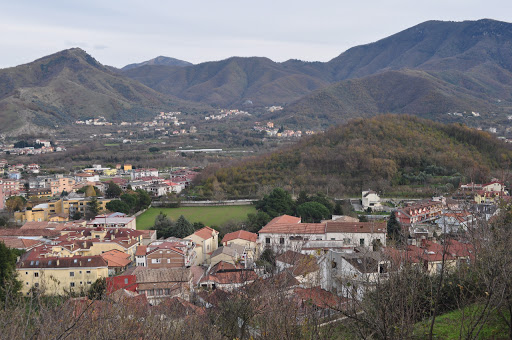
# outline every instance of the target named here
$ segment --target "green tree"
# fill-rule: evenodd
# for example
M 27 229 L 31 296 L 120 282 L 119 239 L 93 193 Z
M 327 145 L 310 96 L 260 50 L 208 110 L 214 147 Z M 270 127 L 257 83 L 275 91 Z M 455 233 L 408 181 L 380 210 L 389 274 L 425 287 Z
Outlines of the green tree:
M 19 295 L 21 288 L 21 282 L 17 280 L 16 273 L 16 260 L 18 255 L 20 255 L 16 250 L 8 248 L 3 242 L 0 242 L 0 305 L 10 298 L 14 298 Z
M 101 300 L 105 298 L 106 297 L 107 287 L 106 278 L 103 277 L 98 279 L 92 284 L 87 293 L 87 297 L 91 300 Z
M 202 222 L 194 222 L 192 226 L 193 226 L 194 230 L 198 230 L 204 228 L 205 226 L 206 225 Z
M 267 213 L 260 211 L 256 212 L 258 213 L 251 213 L 247 215 L 247 219 L 245 223 L 246 227 L 244 228 L 248 231 L 256 233 L 271 220 L 271 218 Z
M 397 221 L 395 212 L 392 212 L 388 220 L 387 225 L 387 234 L 388 238 L 397 241 L 400 239 L 401 231 L 401 227 L 398 221 Z
M 135 193 L 125 193 L 120 196 L 121 200 L 127 204 L 132 212 L 135 212 L 139 203 L 139 196 Z
M 105 194 L 107 198 L 118 198 L 122 194 L 122 190 L 117 184 L 112 181 L 109 181 L 107 185 L 107 190 L 106 188 Z
M 256 207 L 258 210 L 266 213 L 272 218 L 285 214 L 292 215 L 294 211 L 295 203 L 289 193 L 281 188 L 275 188 L 269 195 L 265 195 L 261 200 L 256 202 Z
M 141 189 L 137 189 L 136 192 L 138 196 L 138 211 L 145 209 L 147 209 L 151 204 L 151 198 L 147 192 L 145 190 Z
M 194 230 L 192 226 L 188 220 L 182 215 L 181 215 L 178 219 L 174 225 L 174 234 L 173 236 L 180 238 L 184 238 L 194 233 Z
M 310 199 L 306 192 L 307 191 L 300 191 L 299 195 L 296 201 L 296 205 L 298 206 L 302 204 L 310 201 Z
M 327 219 L 330 215 L 329 210 L 323 205 L 317 202 L 306 202 L 297 207 L 297 212 L 303 222 L 310 223 L 318 223 L 323 219 Z
M 336 202 L 336 204 L 333 211 L 333 215 L 344 215 L 344 211 L 342 206 L 340 202 Z
M 85 197 L 91 197 L 96 196 L 96 191 L 95 191 L 93 186 L 91 185 L 90 185 L 86 187 L 85 192 Z
M 328 198 L 322 193 L 317 193 L 317 194 L 311 197 L 310 197 L 309 201 L 314 202 L 320 203 L 321 204 L 327 208 L 330 214 L 332 214 L 334 207 L 331 200 Z
M 87 204 L 85 215 L 85 217 L 87 220 L 91 220 L 92 219 L 99 214 L 100 208 L 99 203 L 96 197 L 93 197 Z
M 114 212 L 120 212 L 125 214 L 129 214 L 130 212 L 130 206 L 126 203 L 124 201 L 118 200 L 112 200 L 106 204 L 106 207 L 109 211 Z
M 157 231 L 157 238 L 165 238 L 170 237 L 174 235 L 174 227 L 173 223 L 171 219 L 167 217 L 167 215 L 161 212 L 156 216 L 154 224 L 153 229 Z

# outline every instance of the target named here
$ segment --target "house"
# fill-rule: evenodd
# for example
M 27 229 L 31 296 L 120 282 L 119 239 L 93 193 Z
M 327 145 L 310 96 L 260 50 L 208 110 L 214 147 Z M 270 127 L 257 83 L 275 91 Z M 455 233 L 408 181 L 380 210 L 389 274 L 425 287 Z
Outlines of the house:
M 109 276 L 117 275 L 125 271 L 132 262 L 131 255 L 116 249 L 112 249 L 101 254 L 100 255 L 103 259 L 107 261 L 108 266 L 108 270 Z
M 410 205 L 396 211 L 396 217 L 399 223 L 404 224 L 420 223 L 435 220 L 442 214 L 442 209 L 443 207 L 442 202 L 436 201 L 427 201 Z
M 386 226 L 384 222 L 348 222 L 326 221 L 319 223 L 300 223 L 300 218 L 292 218 L 289 216 L 281 219 L 277 218 L 271 221 L 259 231 L 258 244 L 263 248 L 271 248 L 278 253 L 287 250 L 293 250 L 299 252 L 318 249 L 362 246 L 368 248 L 386 244 Z M 290 221 L 293 223 L 285 223 L 280 221 Z
M 76 185 L 76 181 L 72 178 L 64 177 L 59 177 L 61 178 L 56 178 L 51 180 L 50 183 L 51 192 L 53 196 L 55 196 L 59 195 L 63 192 L 65 192 L 70 193 L 74 191 L 74 186 Z
M 4 243 L 6 247 L 16 249 L 23 250 L 27 252 L 34 248 L 42 244 L 41 240 L 32 239 L 28 238 L 19 238 L 15 236 L 0 236 L 0 242 Z
M 379 251 L 366 251 L 349 253 L 330 250 L 326 255 L 326 261 L 322 262 L 322 288 L 326 289 L 330 291 L 335 291 L 340 295 L 360 300 L 364 296 L 366 292 L 372 290 L 375 284 L 381 280 L 387 279 L 389 265 L 385 256 Z
M 211 255 L 218 247 L 218 236 L 219 232 L 213 229 L 208 227 L 203 228 L 198 230 L 184 239 L 189 240 L 194 242 L 196 246 L 195 250 L 196 252 L 196 260 L 195 264 L 198 265 L 205 263 L 209 259 Z
M 470 212 L 466 211 L 450 211 L 442 214 L 440 218 L 435 221 L 439 228 L 441 229 L 442 233 L 455 233 L 461 231 L 466 231 L 470 227 L 476 225 L 476 220 Z
M 21 177 L 21 173 L 16 171 L 13 171 L 8 173 L 8 178 L 11 179 L 16 180 L 20 180 L 22 176 Z
M 88 183 L 88 184 L 92 183 L 99 182 L 99 175 L 95 174 L 87 173 L 79 173 L 75 175 L 75 179 L 77 183 Z
M 201 278 L 199 283 L 200 287 L 207 288 L 213 290 L 218 289 L 230 292 L 252 283 L 259 277 L 253 270 L 244 269 L 242 265 L 228 263 L 221 261 L 215 265 Z
M 321 275 L 319 262 L 320 264 L 324 259 L 311 255 L 306 255 L 292 250 L 288 250 L 276 257 L 276 265 L 278 272 L 286 272 L 293 276 L 298 281 L 301 286 L 308 287 L 312 287 L 320 285 L 322 280 Z
M 243 263 L 246 268 L 247 266 L 247 252 L 245 246 L 236 244 L 231 244 L 227 246 L 222 246 L 218 248 L 212 253 L 210 258 L 206 261 L 211 265 L 214 265 L 222 261 L 222 262 L 234 264 Z
M 364 210 L 372 209 L 374 211 L 378 211 L 382 209 L 382 206 L 380 202 L 380 198 L 376 191 L 368 190 L 366 191 L 362 191 L 362 205 Z
M 36 259 L 32 260 L 22 259 L 18 262 L 16 267 L 18 278 L 22 283 L 21 293 L 27 296 L 32 288 L 39 289 L 44 295 L 66 295 L 72 292 L 78 293 L 87 291 L 93 283 L 99 278 L 108 277 L 108 266 L 106 261 L 100 256 L 83 256 L 85 257 L 63 258 L 52 257 Z
M 132 172 L 131 173 L 131 180 L 142 179 L 140 178 L 149 177 L 158 177 L 159 175 L 159 173 L 157 169 L 153 168 L 149 168 L 147 169 L 137 169 Z
M 115 212 L 108 214 L 100 215 L 96 216 L 92 221 L 87 222 L 87 226 L 93 228 L 97 227 L 110 228 L 124 228 L 134 230 L 136 230 L 136 217 L 128 216 L 123 213 Z
M 192 275 L 190 269 L 186 268 L 168 268 L 152 269 L 141 267 L 135 267 L 131 273 L 127 273 L 127 275 L 136 275 L 137 292 L 140 294 L 144 294 L 152 305 L 156 305 L 166 298 L 177 296 L 188 300 L 190 295 Z
M 341 308 L 342 310 L 349 300 L 341 298 L 319 287 L 314 287 L 310 288 L 296 288 L 294 291 L 294 297 L 297 302 L 303 316 L 307 316 L 313 313 L 319 318 L 328 318 L 338 313 Z
M 146 247 L 146 255 L 141 255 L 144 249 L 143 246 L 139 246 L 138 253 L 139 263 L 143 266 L 149 268 L 178 268 L 189 267 L 195 263 L 196 252 L 194 251 L 195 245 L 192 241 L 186 240 L 177 240 L 175 241 L 168 241 L 162 242 L 158 241 L 154 242 Z
M 224 246 L 228 246 L 232 244 L 240 245 L 245 247 L 245 251 L 247 255 L 247 259 L 251 262 L 253 262 L 255 258 L 259 257 L 259 247 L 257 243 L 258 235 L 244 230 L 241 230 L 226 234 L 223 238 L 221 242 Z

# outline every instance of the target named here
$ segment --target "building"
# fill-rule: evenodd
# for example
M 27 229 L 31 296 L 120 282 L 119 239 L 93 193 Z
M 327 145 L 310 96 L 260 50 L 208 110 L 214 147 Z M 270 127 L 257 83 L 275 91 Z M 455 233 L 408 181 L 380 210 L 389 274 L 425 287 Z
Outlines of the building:
M 299 252 L 308 252 L 315 251 L 319 249 L 346 248 L 364 247 L 368 249 L 386 244 L 386 235 L 387 231 L 385 222 L 348 222 L 326 221 L 319 223 L 299 223 L 300 219 L 284 215 L 271 221 L 259 231 L 258 244 L 263 248 L 269 247 L 278 252 L 282 252 L 288 250 L 293 250 Z M 290 221 L 293 223 L 285 223 L 282 221 Z
M 157 169 L 153 168 L 149 168 L 147 169 L 137 169 L 131 172 L 131 178 L 132 180 L 139 179 L 146 177 L 158 177 L 159 173 Z
M 195 249 L 196 253 L 196 260 L 195 264 L 198 265 L 205 263 L 209 259 L 211 255 L 218 247 L 218 236 L 219 232 L 209 227 L 205 227 L 184 238 L 187 240 L 190 240 L 194 242 L 196 247 Z
M 234 244 L 240 245 L 245 247 L 245 251 L 247 255 L 247 259 L 252 262 L 256 258 L 259 256 L 259 245 L 257 244 L 258 236 L 257 234 L 253 233 L 243 230 L 239 230 L 234 232 L 226 234 L 223 238 L 221 242 L 224 246 L 228 246 Z
M 402 224 L 420 223 L 435 220 L 442 214 L 442 210 L 443 206 L 442 202 L 436 201 L 428 201 L 415 204 L 413 204 L 398 210 L 395 212 L 397 220 Z
M 84 257 L 64 258 L 43 258 L 31 260 L 22 260 L 18 262 L 17 267 L 18 278 L 22 283 L 22 294 L 27 296 L 32 288 L 39 289 L 44 295 L 67 295 L 71 293 L 86 292 L 95 281 L 100 278 L 108 277 L 108 266 L 106 261 L 100 256 L 88 256 Z
M 100 215 L 96 216 L 92 221 L 87 222 L 87 226 L 93 228 L 97 227 L 110 228 L 125 228 L 129 229 L 136 230 L 136 217 L 131 216 L 127 216 L 127 215 L 123 213 L 115 212 L 115 213 Z
M 382 209 L 382 206 L 380 202 L 380 198 L 378 194 L 374 191 L 369 190 L 367 191 L 363 191 L 362 194 L 362 205 L 364 210 L 372 209 L 374 211 L 378 211 Z

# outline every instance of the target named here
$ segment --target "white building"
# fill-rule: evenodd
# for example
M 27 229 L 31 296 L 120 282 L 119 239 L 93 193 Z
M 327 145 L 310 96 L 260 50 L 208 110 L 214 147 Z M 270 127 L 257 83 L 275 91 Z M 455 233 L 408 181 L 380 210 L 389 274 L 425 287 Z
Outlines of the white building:
M 378 194 L 374 191 L 370 190 L 366 191 L 362 191 L 362 205 L 365 211 L 366 209 L 370 208 L 375 211 L 376 209 L 377 211 L 382 209 L 382 206 L 380 202 L 380 198 Z

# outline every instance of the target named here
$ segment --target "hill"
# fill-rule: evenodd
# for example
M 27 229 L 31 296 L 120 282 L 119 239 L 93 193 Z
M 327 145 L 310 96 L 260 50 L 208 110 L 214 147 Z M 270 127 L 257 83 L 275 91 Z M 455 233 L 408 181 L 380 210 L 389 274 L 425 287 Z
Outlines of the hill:
M 201 185 L 197 187 L 197 192 L 206 196 L 223 191 L 230 197 L 256 196 L 267 187 L 279 186 L 287 188 L 291 191 L 307 190 L 311 192 L 323 191 L 333 195 L 360 195 L 361 189 L 370 188 L 387 193 L 401 191 L 414 192 L 413 185 L 431 185 L 430 191 L 447 190 L 447 185 L 456 186 L 462 179 L 484 180 L 494 169 L 503 168 L 512 160 L 512 149 L 506 144 L 487 133 L 458 124 L 444 124 L 406 115 L 382 115 L 369 119 L 355 119 L 344 125 L 334 127 L 323 133 L 304 139 L 292 146 L 267 155 L 246 160 L 221 169 L 211 168 L 203 174 Z
M 204 103 L 220 107 L 226 107 L 234 105 L 241 105 L 249 101 L 258 106 L 278 104 L 284 104 L 297 99 L 313 90 L 326 86 L 328 83 L 316 74 L 311 75 L 301 71 L 301 67 L 290 66 L 286 67 L 267 58 L 252 57 L 248 58 L 233 57 L 222 61 L 208 62 L 186 67 L 179 68 L 164 66 L 145 66 L 125 71 L 125 75 L 142 83 L 162 93 L 173 95 L 183 99 Z
M 443 122 L 449 119 L 448 113 L 461 112 L 482 112 L 482 118 L 488 117 L 489 112 L 501 111 L 496 102 L 498 91 L 487 90 L 484 85 L 477 81 L 469 75 L 455 72 L 441 74 L 416 70 L 403 69 L 396 71 L 387 71 L 366 77 L 346 80 L 331 85 L 306 95 L 297 101 L 287 106 L 284 111 L 271 115 L 269 119 L 281 118 L 281 122 L 300 126 L 304 128 L 321 127 L 325 128 L 333 124 L 339 124 L 358 117 L 369 117 L 385 113 L 408 113 Z M 512 87 L 503 85 L 500 89 L 512 94 Z
M 173 58 L 162 56 L 158 56 L 158 57 L 139 63 L 135 63 L 124 66 L 121 70 L 127 70 L 147 65 L 159 65 L 172 66 L 181 67 L 193 65 L 192 63 L 185 61 Z
M 101 116 L 114 120 L 132 120 L 152 116 L 159 110 L 185 108 L 193 109 L 195 106 L 182 100 L 161 94 L 135 81 L 113 72 L 108 68 L 102 65 L 80 48 L 74 48 L 59 52 L 24 65 L 0 70 L 0 131 L 13 133 L 13 129 L 19 133 L 46 128 L 51 129 L 58 125 L 68 124 L 76 120 Z
M 325 126 L 357 116 L 366 116 L 392 112 L 404 112 L 432 117 L 458 110 L 512 112 L 512 23 L 486 20 L 456 22 L 428 21 L 373 43 L 354 47 L 325 63 L 293 60 L 277 63 L 265 58 L 231 58 L 220 61 L 203 63 L 183 68 L 148 66 L 126 71 L 126 75 L 162 93 L 174 95 L 183 99 L 202 102 L 220 107 L 239 106 L 249 100 L 256 106 L 289 104 L 298 101 L 287 110 L 279 113 L 307 124 L 317 120 L 319 126 Z M 383 89 L 391 95 L 387 102 L 399 99 L 399 104 L 385 104 L 378 95 L 384 87 L 394 83 L 401 75 L 388 71 L 403 71 L 402 78 L 420 92 L 420 99 L 400 95 L 395 88 Z M 366 78 L 360 82 L 343 82 L 344 80 Z M 354 87 L 361 87 L 364 93 L 360 94 Z M 324 88 L 325 92 L 309 93 Z M 415 74 L 408 70 L 423 71 Z M 381 74 L 380 77 L 365 78 Z M 499 98 L 501 105 L 496 104 Z M 315 109 L 318 105 L 322 110 Z

